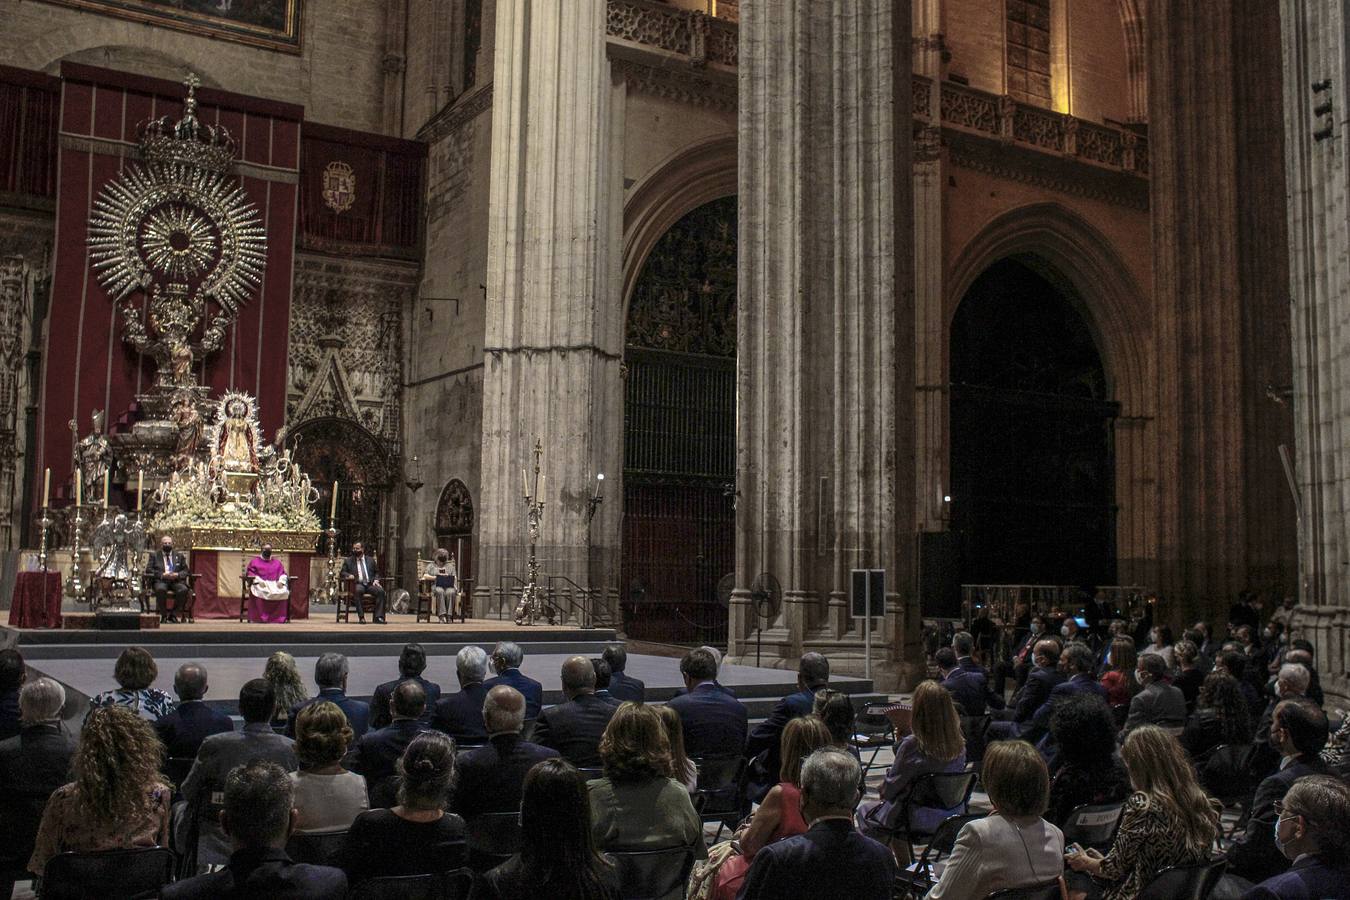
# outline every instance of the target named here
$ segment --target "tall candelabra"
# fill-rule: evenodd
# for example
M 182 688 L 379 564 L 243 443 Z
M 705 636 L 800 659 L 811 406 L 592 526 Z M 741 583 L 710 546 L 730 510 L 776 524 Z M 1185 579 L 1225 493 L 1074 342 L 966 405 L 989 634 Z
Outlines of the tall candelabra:
M 77 502 L 75 506 L 75 515 L 72 525 L 72 567 L 70 575 L 66 583 L 66 594 L 77 601 L 83 599 L 84 587 L 80 572 L 81 566 L 81 533 L 83 522 L 81 505 Z
M 327 530 L 328 544 L 328 554 L 325 587 L 327 602 L 337 603 L 338 585 L 338 570 L 336 548 L 337 529 L 331 524 Z
M 543 487 L 546 483 L 546 476 L 541 477 L 542 442 L 537 438 L 534 450 L 533 487 L 523 469 L 522 476 L 525 488 L 524 498 L 526 506 L 528 535 L 527 579 L 514 615 L 515 622 L 519 625 L 532 624 L 545 614 L 544 593 L 538 583 L 539 570 L 536 551 L 545 504 L 541 497 Z
M 38 559 L 44 578 L 48 571 L 48 533 L 52 523 L 49 513 L 49 507 L 44 504 L 39 522 L 40 530 L 40 539 L 38 555 Z

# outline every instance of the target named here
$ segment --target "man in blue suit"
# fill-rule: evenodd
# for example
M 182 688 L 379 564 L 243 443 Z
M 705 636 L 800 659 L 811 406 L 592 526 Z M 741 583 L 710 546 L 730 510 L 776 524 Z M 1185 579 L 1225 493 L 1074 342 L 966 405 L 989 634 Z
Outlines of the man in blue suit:
M 315 681 L 320 690 L 316 696 L 293 707 L 289 714 L 285 732 L 286 736 L 294 738 L 296 721 L 300 710 L 313 703 L 323 700 L 333 702 L 343 711 L 354 734 L 354 738 L 360 738 L 368 730 L 370 713 L 369 704 L 363 701 L 347 697 L 345 693 L 349 669 L 348 659 L 342 654 L 329 652 L 320 656 L 315 667 Z
M 791 719 L 811 714 L 813 708 L 815 692 L 828 686 L 830 669 L 828 659 L 818 652 L 809 652 L 800 657 L 797 683 L 798 691 L 785 697 L 776 705 L 767 719 L 752 730 L 746 742 L 746 755 L 753 763 L 750 798 L 759 802 L 772 785 L 777 783 L 781 762 L 780 744 L 782 732 Z
M 437 703 L 431 719 L 432 727 L 447 734 L 458 742 L 480 745 L 486 741 L 487 736 L 482 717 L 483 705 L 489 690 L 484 683 L 487 666 L 487 655 L 483 649 L 475 645 L 468 645 L 461 648 L 456 657 L 457 676 L 461 688 L 459 692 L 442 697 Z
M 560 756 L 556 750 L 523 740 L 521 736 L 525 707 L 524 697 L 513 688 L 501 685 L 488 692 L 481 714 L 489 737 L 488 745 L 465 751 L 459 756 L 456 764 L 458 785 L 454 793 L 452 810 L 467 820 L 484 813 L 513 812 L 519 809 L 526 773 L 539 761 Z
M 1080 693 L 1092 693 L 1107 701 L 1107 691 L 1093 676 L 1095 658 L 1091 649 L 1085 643 L 1073 642 L 1066 645 L 1060 656 L 1059 665 L 1067 679 L 1054 686 L 1046 699 L 1035 712 L 1028 723 L 1023 723 L 1019 737 L 1035 744 L 1048 734 L 1051 715 L 1054 707 L 1061 699 Z
M 686 691 L 666 703 L 680 715 L 686 754 L 692 758 L 716 756 L 734 756 L 741 753 L 746 744 L 748 725 L 748 710 L 739 700 L 719 688 L 716 683 L 717 661 L 706 649 L 698 648 L 687 652 L 679 665 Z
M 426 697 L 426 711 L 424 715 L 424 724 L 430 724 L 430 715 L 441 694 L 441 689 L 439 685 L 421 677 L 427 664 L 425 651 L 419 643 L 408 643 L 402 649 L 398 663 L 400 675 L 398 679 L 379 684 L 372 695 L 370 728 L 382 728 L 392 721 L 389 704 L 390 697 L 397 686 L 409 680 L 416 681 L 422 688 Z
M 389 808 L 396 802 L 394 780 L 397 773 L 397 764 L 407 746 L 419 734 L 426 730 L 421 721 L 425 707 L 425 693 L 416 681 L 407 681 L 395 688 L 391 701 L 392 721 L 388 726 L 369 732 L 357 742 L 345 761 L 347 768 L 365 777 L 371 808 Z
M 1314 775 L 1300 778 L 1285 795 L 1273 837 L 1283 856 L 1294 862 L 1289 870 L 1264 881 L 1243 895 L 1243 900 L 1306 900 L 1350 896 L 1350 831 L 1345 827 L 1350 820 L 1350 787 L 1334 776 Z
M 602 657 L 609 664 L 611 671 L 611 679 L 609 690 L 612 697 L 620 701 L 645 702 L 645 685 L 643 681 L 626 674 L 627 653 L 623 644 L 609 644 L 603 652 Z
M 583 656 L 571 656 L 561 666 L 561 680 L 566 702 L 549 708 L 542 713 L 535 728 L 533 739 L 539 744 L 556 750 L 573 765 L 579 768 L 597 768 L 601 766 L 599 745 L 610 720 L 619 707 L 595 696 L 595 670 L 590 660 Z
M 985 714 L 987 699 L 987 685 L 983 676 L 978 670 L 962 669 L 958 664 L 955 652 L 950 648 L 940 648 L 934 658 L 941 676 L 940 684 L 950 693 L 960 715 L 965 716 L 981 716 Z
M 781 898 L 803 898 L 846 897 L 852 900 L 890 900 L 896 873 L 895 857 L 887 847 L 855 831 L 852 814 L 859 798 L 860 763 L 850 754 L 836 748 L 825 748 L 812 753 L 803 764 L 801 776 L 801 814 L 809 827 L 805 833 L 762 847 L 755 856 L 737 900 L 777 900 Z
M 491 664 L 497 675 L 484 683 L 487 690 L 502 685 L 513 687 L 524 696 L 526 704 L 526 713 L 527 731 L 540 715 L 543 703 L 542 685 L 537 681 L 523 674 L 520 669 L 525 653 L 515 642 L 503 641 L 497 643 L 491 655 Z
M 1034 644 L 1033 658 L 1034 666 L 1024 686 L 1014 695 L 1012 707 L 994 715 L 995 721 L 991 722 L 987 734 L 988 740 L 997 740 L 1024 737 L 1024 730 L 1029 734 L 1035 714 L 1048 699 L 1054 688 L 1065 682 L 1066 676 L 1058 667 L 1061 652 L 1059 644 L 1055 640 L 1045 639 Z
M 1003 694 L 994 691 L 989 671 L 973 659 L 974 637 L 965 631 L 954 634 L 951 649 L 955 652 L 959 668 L 965 672 L 978 675 L 983 679 L 984 702 L 989 709 L 1000 710 L 1005 708 L 1006 703 Z M 985 711 L 982 707 L 979 713 L 969 711 L 968 715 L 983 715 Z
M 175 710 L 154 722 L 154 727 L 170 758 L 194 759 L 202 743 L 208 737 L 215 734 L 233 731 L 233 722 L 227 714 L 211 708 L 202 699 L 208 689 L 206 668 L 198 663 L 184 663 L 176 672 L 173 686 L 180 701 Z

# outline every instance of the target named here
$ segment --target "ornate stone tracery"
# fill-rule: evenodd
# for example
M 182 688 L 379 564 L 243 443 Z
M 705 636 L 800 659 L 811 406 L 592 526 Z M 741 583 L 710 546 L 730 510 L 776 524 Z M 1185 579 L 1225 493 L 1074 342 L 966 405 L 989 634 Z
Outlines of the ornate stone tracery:
M 459 478 L 453 478 L 445 486 L 440 495 L 437 505 L 435 517 L 435 530 L 438 535 L 467 535 L 473 531 L 474 523 L 474 506 L 467 486 Z

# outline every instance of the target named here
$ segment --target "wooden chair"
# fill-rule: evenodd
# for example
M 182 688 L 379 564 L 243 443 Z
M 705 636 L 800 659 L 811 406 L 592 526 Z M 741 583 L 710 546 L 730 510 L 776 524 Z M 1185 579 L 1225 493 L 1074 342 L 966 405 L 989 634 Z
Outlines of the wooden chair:
M 197 581 L 201 577 L 199 573 L 188 571 L 186 575 L 187 579 L 188 593 L 182 605 L 176 608 L 173 612 L 180 615 L 181 621 L 187 623 L 195 623 L 194 613 L 196 600 L 195 589 Z M 146 613 L 155 612 L 162 617 L 166 614 L 165 610 L 157 608 L 151 610 L 150 605 L 153 600 L 158 608 L 158 600 L 152 588 L 156 577 L 142 573 L 142 590 L 140 600 L 141 612 Z
M 432 592 L 433 582 L 421 577 L 421 560 L 419 556 L 418 563 L 418 576 L 414 604 L 415 622 L 431 622 L 433 614 L 433 599 Z
M 253 583 L 256 579 L 252 576 L 246 574 L 241 577 L 241 589 L 238 621 L 242 623 L 247 621 L 247 605 Z M 290 622 L 292 618 L 292 610 L 291 599 L 294 589 L 294 584 L 300 576 L 287 575 L 288 595 L 286 601 L 286 622 Z
M 358 593 L 357 583 L 355 577 L 349 575 L 344 577 L 343 589 L 338 592 L 335 621 L 350 623 L 350 612 L 355 608 L 359 619 L 364 620 L 365 612 L 374 612 L 373 594 L 366 590 Z M 366 606 L 366 600 L 370 598 L 370 607 Z

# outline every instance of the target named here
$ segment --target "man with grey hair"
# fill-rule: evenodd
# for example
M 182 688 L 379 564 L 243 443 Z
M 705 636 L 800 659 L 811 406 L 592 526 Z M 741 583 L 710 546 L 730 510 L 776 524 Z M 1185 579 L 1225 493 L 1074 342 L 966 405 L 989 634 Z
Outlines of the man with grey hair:
M 509 641 L 502 641 L 497 643 L 491 655 L 491 664 L 497 675 L 484 683 L 488 690 L 501 685 L 513 687 L 522 694 L 526 703 L 525 719 L 527 736 L 542 709 L 543 697 L 542 685 L 537 681 L 523 674 L 520 668 L 523 662 L 524 652 L 516 643 Z
M 70 764 L 76 748 L 76 740 L 61 722 L 61 712 L 66 700 L 64 688 L 52 678 L 40 677 L 26 683 L 20 691 L 19 702 L 21 729 L 19 734 L 0 742 L 0 785 L 17 795 L 31 800 L 32 809 L 23 809 L 24 802 L 17 803 L 13 813 L 20 819 L 32 818 L 27 851 L 31 852 L 31 841 L 47 798 L 54 790 L 69 781 Z
M 195 758 L 202 743 L 208 736 L 233 730 L 233 723 L 228 715 L 208 706 L 203 699 L 208 689 L 207 672 L 204 666 L 194 661 L 181 665 L 175 675 L 174 688 L 180 702 L 175 710 L 152 723 L 170 758 L 185 759 Z
M 540 745 L 553 748 L 577 768 L 596 768 L 600 766 L 599 745 L 605 730 L 617 707 L 595 696 L 596 674 L 591 662 L 586 656 L 572 656 L 563 663 L 561 671 L 562 689 L 567 701 L 541 712 L 534 734 L 534 740 Z
M 488 658 L 485 650 L 475 645 L 461 647 L 456 656 L 456 667 L 460 691 L 443 696 L 436 704 L 431 720 L 432 727 L 447 734 L 459 744 L 480 745 L 487 741 L 488 734 L 483 725 L 483 709 L 488 690 L 484 683 L 487 671 Z
M 370 716 L 369 703 L 345 696 L 349 669 L 348 659 L 342 654 L 329 652 L 321 655 L 315 664 L 315 680 L 319 690 L 316 696 L 293 707 L 289 713 L 285 735 L 294 739 L 296 722 L 300 710 L 313 703 L 325 700 L 332 702 L 341 709 L 354 733 L 354 739 L 358 739 L 368 731 Z
M 539 761 L 559 756 L 558 751 L 524 740 L 521 734 L 524 721 L 525 703 L 523 696 L 513 688 L 501 684 L 488 692 L 481 712 L 488 736 L 488 744 L 462 753 L 457 761 L 458 783 L 453 800 L 453 811 L 467 820 L 484 813 L 516 811 L 519 807 L 526 773 Z
M 1138 658 L 1136 666 L 1136 681 L 1143 687 L 1131 700 L 1127 719 L 1120 736 L 1122 740 L 1132 730 L 1146 724 L 1171 729 L 1179 729 L 1184 726 L 1187 714 L 1185 697 L 1180 689 L 1167 682 L 1168 667 L 1165 659 L 1161 654 L 1145 653 Z
M 1277 705 L 1284 700 L 1305 699 L 1310 681 L 1309 671 L 1305 666 L 1295 663 L 1286 663 L 1280 667 L 1273 687 L 1274 695 L 1265 708 L 1258 722 L 1254 739 L 1256 754 L 1251 765 L 1261 767 L 1252 771 L 1270 771 L 1278 762 L 1277 755 L 1270 742 L 1270 736 L 1274 711 Z
M 1095 655 L 1085 643 L 1071 642 L 1064 647 L 1059 659 L 1059 668 L 1067 676 L 1066 680 L 1054 686 L 1048 696 L 1021 731 L 1020 738 L 1034 744 L 1038 742 L 1049 733 L 1051 715 L 1055 706 L 1068 697 L 1082 693 L 1094 693 L 1107 703 L 1107 689 L 1094 677 L 1095 665 Z
M 808 823 L 808 831 L 761 848 L 754 857 L 739 897 L 743 900 L 761 900 L 802 897 L 846 897 L 861 900 L 890 900 L 896 873 L 895 857 L 887 847 L 855 831 L 853 816 L 858 799 L 861 768 L 857 759 L 845 751 L 828 747 L 813 752 L 804 762 L 800 779 L 802 818 Z

